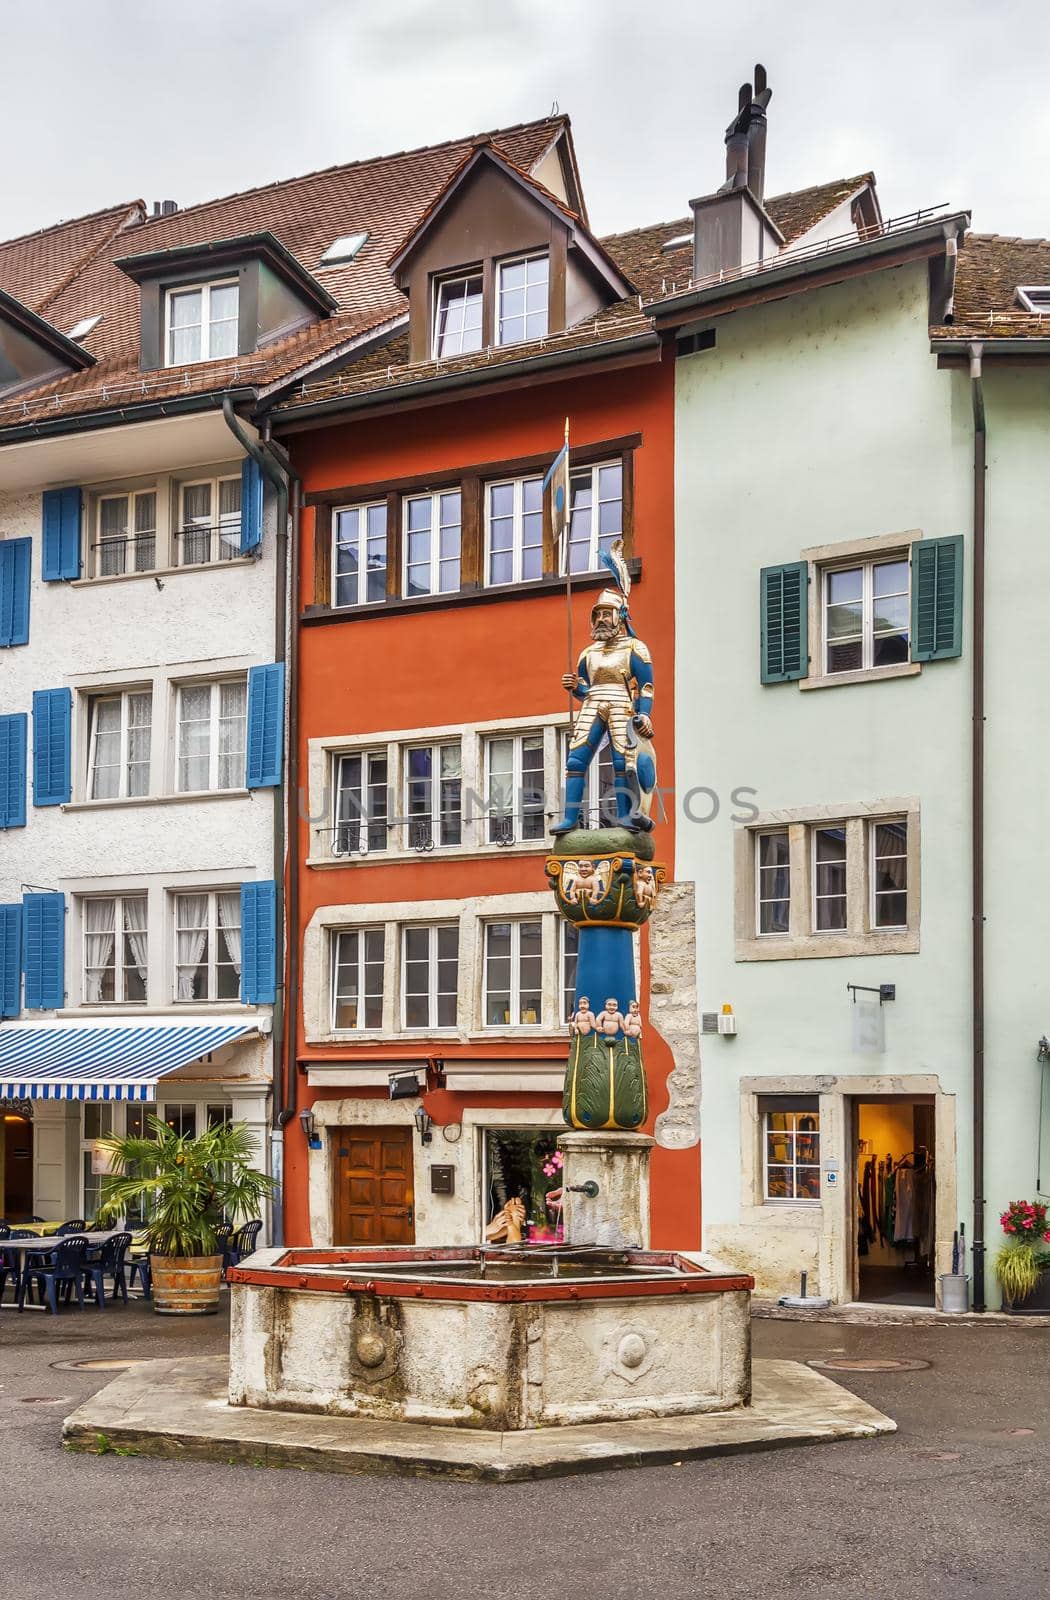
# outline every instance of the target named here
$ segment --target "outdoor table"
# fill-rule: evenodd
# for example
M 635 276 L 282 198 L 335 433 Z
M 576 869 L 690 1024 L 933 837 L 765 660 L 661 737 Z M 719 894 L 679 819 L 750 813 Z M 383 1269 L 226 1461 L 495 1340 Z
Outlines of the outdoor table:
M 59 1222 L 14 1223 L 17 1228 L 31 1233 L 38 1237 L 50 1236 L 57 1234 L 58 1230 L 63 1224 Z
M 0 1240 L 0 1250 L 7 1252 L 21 1251 L 24 1256 L 27 1252 L 49 1257 L 62 1244 L 67 1236 L 52 1236 L 45 1238 L 39 1236 L 24 1238 L 11 1238 Z M 75 1237 L 87 1239 L 90 1246 L 95 1247 L 102 1245 L 119 1230 L 86 1230 Z M 0 1309 L 14 1309 L 23 1310 L 25 1306 L 0 1305 Z

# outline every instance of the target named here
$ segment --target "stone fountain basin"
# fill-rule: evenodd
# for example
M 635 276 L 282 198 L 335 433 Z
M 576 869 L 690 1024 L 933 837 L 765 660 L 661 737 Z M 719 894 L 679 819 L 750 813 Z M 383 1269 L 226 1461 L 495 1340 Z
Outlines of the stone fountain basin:
M 749 1303 L 753 1280 L 701 1254 L 636 1250 L 433 1248 L 393 1247 L 262 1250 L 228 1273 L 231 1298 L 230 1402 L 235 1405 L 500 1430 L 719 1411 L 747 1404 L 750 1397 Z

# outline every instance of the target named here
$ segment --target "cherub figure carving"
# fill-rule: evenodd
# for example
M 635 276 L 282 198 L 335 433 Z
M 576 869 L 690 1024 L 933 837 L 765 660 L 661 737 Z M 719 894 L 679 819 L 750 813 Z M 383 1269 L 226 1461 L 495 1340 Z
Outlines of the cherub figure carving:
M 588 996 L 581 996 L 576 1011 L 570 1020 L 570 1028 L 573 1033 L 581 1035 L 587 1035 L 596 1030 L 597 1020 L 590 1006 Z
M 565 899 L 568 904 L 576 905 L 587 902 L 594 903 L 603 899 L 608 884 L 606 880 L 607 864 L 603 862 L 597 864 L 585 858 L 576 863 L 572 863 L 573 870 L 566 869 L 564 880 L 564 891 Z
M 640 1009 L 640 1004 L 638 1000 L 629 1001 L 628 1014 L 624 1020 L 623 1031 L 625 1036 L 640 1039 L 642 1035 L 642 1019 Z
M 619 1008 L 618 1000 L 614 997 L 610 997 L 606 1001 L 603 1009 L 596 1019 L 596 1030 L 606 1037 L 613 1037 L 624 1030 L 624 1018 Z
M 656 902 L 657 890 L 657 881 L 652 867 L 646 864 L 638 863 L 635 870 L 634 897 L 639 909 L 653 908 Z

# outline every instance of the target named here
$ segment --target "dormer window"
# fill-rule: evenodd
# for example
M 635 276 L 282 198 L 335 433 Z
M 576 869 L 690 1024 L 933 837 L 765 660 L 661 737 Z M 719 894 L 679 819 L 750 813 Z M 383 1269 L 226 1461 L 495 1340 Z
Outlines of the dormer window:
M 1032 313 L 1043 315 L 1050 313 L 1050 286 L 1044 285 L 1037 286 L 1019 286 L 1017 290 L 1018 299 L 1025 310 Z
M 479 351 L 482 346 L 483 276 L 477 271 L 442 280 L 438 285 L 435 321 L 434 356 L 439 359 Z
M 169 290 L 166 295 L 166 365 L 175 366 L 235 356 L 238 351 L 239 288 L 236 278 Z
M 521 343 L 544 337 L 548 333 L 549 258 L 547 253 L 538 254 L 501 263 L 498 270 L 498 289 L 497 342 L 501 345 Z

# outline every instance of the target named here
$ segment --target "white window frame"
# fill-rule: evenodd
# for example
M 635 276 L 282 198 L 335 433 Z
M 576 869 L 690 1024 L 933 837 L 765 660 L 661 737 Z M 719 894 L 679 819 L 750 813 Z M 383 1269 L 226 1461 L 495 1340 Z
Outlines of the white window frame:
M 482 952 L 482 970 L 481 1019 L 484 1032 L 511 1029 L 528 1032 L 543 1028 L 543 915 L 521 917 L 497 916 L 484 917 L 481 922 Z M 509 1009 L 511 1021 L 490 1024 L 487 1019 L 489 990 L 489 931 L 493 926 L 509 924 L 511 932 Z M 534 924 L 538 927 L 540 936 L 540 967 L 539 1004 L 535 1022 L 529 1023 L 518 1020 L 521 1012 L 521 961 L 520 938 L 522 926 Z
M 815 1169 L 818 1179 L 818 1188 L 822 1188 L 821 1175 L 821 1134 L 819 1110 L 800 1110 L 796 1107 L 787 1107 L 778 1112 L 772 1107 L 767 1106 L 762 1112 L 761 1123 L 762 1155 L 762 1205 L 777 1207 L 821 1206 L 821 1194 L 813 1196 L 771 1196 L 769 1192 L 769 1134 L 778 1132 L 768 1128 L 768 1117 L 773 1114 L 816 1117 L 818 1127 L 813 1131 L 818 1141 L 817 1150 L 818 1158 L 816 1162 L 798 1163 L 797 1156 L 799 1130 L 797 1124 L 785 1133 L 791 1140 L 792 1160 L 788 1162 L 773 1162 L 775 1166 L 790 1167 L 795 1179 L 794 1186 L 798 1190 L 797 1175 L 800 1165 L 806 1169 Z M 812 1136 L 811 1130 L 806 1130 L 806 1136 Z
M 619 467 L 621 475 L 621 485 L 618 500 L 620 508 L 619 526 L 616 532 L 605 536 L 611 540 L 624 537 L 623 522 L 623 497 L 624 457 L 613 457 L 587 466 L 570 469 L 570 516 L 572 508 L 572 482 L 589 475 L 591 496 L 590 513 L 590 524 L 587 567 L 579 569 L 573 576 L 580 576 L 602 570 L 600 555 L 600 504 L 612 504 L 613 500 L 600 501 L 599 496 L 600 474 L 603 469 Z M 564 545 L 561 555 L 561 571 L 564 576 L 570 552 L 570 541 L 558 541 Z
M 429 741 L 411 741 L 401 748 L 404 831 L 404 847 L 408 852 L 417 849 L 413 842 L 413 827 L 429 815 L 430 827 L 430 844 L 424 848 L 459 850 L 464 847 L 466 822 L 463 809 L 464 788 L 463 769 L 463 745 L 460 738 Z M 442 836 L 441 789 L 443 780 L 441 770 L 441 751 L 455 748 L 459 757 L 459 811 L 453 814 L 459 817 L 459 840 L 446 842 Z M 431 755 L 431 772 L 429 780 L 429 813 L 418 816 L 410 815 L 410 789 L 413 782 L 424 781 L 411 778 L 410 759 L 414 751 L 429 751 Z
M 156 484 L 136 489 L 117 489 L 100 491 L 94 497 L 94 513 L 93 522 L 95 537 L 89 573 L 95 578 L 154 572 L 157 567 L 157 547 L 159 535 L 160 487 Z M 102 531 L 102 508 L 105 503 L 120 500 L 127 502 L 128 512 L 124 538 L 104 538 Z M 106 573 L 101 570 L 105 544 L 122 545 L 123 565 L 119 573 Z M 153 529 L 137 530 L 138 501 L 152 495 L 154 502 Z M 148 566 L 139 564 L 137 545 L 138 539 L 153 538 L 153 557 Z M 129 565 L 129 545 L 132 559 Z
M 443 920 L 435 923 L 403 923 L 398 928 L 397 936 L 399 941 L 400 1027 L 402 1031 L 417 1034 L 452 1032 L 457 1028 L 460 961 L 461 928 L 459 920 Z M 420 1025 L 409 1025 L 407 1018 L 407 935 L 411 931 L 428 933 L 427 969 L 428 985 L 428 1022 Z M 450 1024 L 441 1024 L 437 1021 L 439 993 L 438 984 L 439 969 L 438 956 L 438 938 L 441 930 L 455 929 L 457 937 L 456 966 L 457 970 L 456 1019 Z
M 90 693 L 87 697 L 89 747 L 86 781 L 86 798 L 101 804 L 117 799 L 144 798 L 151 793 L 153 745 L 153 685 L 144 685 Z M 97 708 L 104 703 L 120 702 L 120 753 L 118 790 L 116 796 L 98 796 L 94 794 L 98 734 L 97 719 Z M 147 696 L 150 702 L 149 743 L 149 754 L 145 763 L 146 773 L 146 787 L 141 795 L 131 796 L 129 792 L 130 719 L 129 712 L 129 701 L 132 696 Z
M 331 848 L 332 855 L 340 859 L 351 859 L 358 856 L 390 853 L 392 829 L 395 821 L 390 815 L 390 799 L 393 788 L 391 781 L 389 746 L 383 745 L 335 752 L 333 756 L 333 771 L 332 794 L 333 814 Z M 341 782 L 342 762 L 360 759 L 362 773 L 361 792 L 364 814 L 358 819 L 340 817 L 340 800 L 343 790 Z M 369 836 L 371 822 L 368 815 L 369 798 L 374 787 L 370 776 L 371 764 L 375 759 L 386 763 L 387 773 L 384 788 L 387 815 L 382 819 L 382 843 L 373 843 Z M 340 828 L 355 824 L 359 825 L 358 846 L 354 850 L 340 848 Z M 379 826 L 380 819 L 376 818 L 375 825 Z
M 524 579 L 522 575 L 524 550 L 523 542 L 525 513 L 523 508 L 524 486 L 527 482 L 542 482 L 542 474 L 528 474 L 515 478 L 499 478 L 486 481 L 484 487 L 485 549 L 485 588 L 506 587 L 535 579 Z M 492 576 L 492 491 L 501 487 L 511 487 L 513 491 L 512 524 L 512 576 L 505 580 L 495 580 Z M 538 513 L 529 512 L 540 517 L 540 578 L 543 570 L 544 520 L 542 498 Z M 529 549 L 538 548 L 530 544 Z
M 176 555 L 179 568 L 223 564 L 241 558 L 240 542 L 244 511 L 243 500 L 233 521 L 233 513 L 221 513 L 221 485 L 234 482 L 241 489 L 240 473 L 224 472 L 211 476 L 178 480 L 174 487 L 177 512 L 176 542 Z M 185 510 L 185 499 L 188 489 L 207 487 L 210 492 L 209 524 L 189 524 Z M 188 534 L 208 533 L 208 558 L 205 562 L 185 561 L 185 541 Z
M 330 601 L 332 609 L 345 610 L 381 605 L 386 599 L 386 581 L 383 596 L 373 600 L 367 599 L 367 581 L 368 513 L 375 509 L 382 509 L 384 518 L 384 574 L 389 573 L 390 553 L 390 531 L 388 523 L 388 506 L 385 498 L 355 503 L 351 503 L 333 508 L 331 520 L 331 547 Z M 340 514 L 358 512 L 360 529 L 363 523 L 363 533 L 358 537 L 359 560 L 357 575 L 357 597 L 349 602 L 338 600 L 338 583 L 340 578 L 347 579 L 351 575 L 338 573 L 339 525 Z
M 173 1004 L 180 1007 L 200 1004 L 232 1006 L 240 1004 L 240 990 L 243 973 L 243 945 L 244 929 L 241 923 L 242 955 L 242 974 L 238 975 L 238 992 L 235 996 L 218 997 L 217 992 L 219 938 L 222 932 L 218 914 L 218 895 L 241 896 L 241 884 L 234 884 L 214 889 L 197 888 L 186 886 L 171 891 L 170 925 L 172 933 Z M 178 905 L 180 900 L 190 897 L 205 897 L 208 902 L 208 927 L 207 994 L 179 999 L 178 922 Z
M 578 941 L 578 926 L 559 916 L 558 923 L 558 982 L 559 1022 L 568 1023 L 576 986 L 574 981 L 572 996 L 566 978 L 569 952 L 567 946 L 567 936 L 570 930 L 576 932 Z M 578 961 L 578 946 L 575 954 Z
M 897 672 L 910 663 L 911 627 L 911 565 L 909 548 L 848 557 L 820 566 L 820 627 L 823 677 L 831 681 L 858 672 L 870 673 Z M 874 664 L 874 570 L 878 565 L 905 564 L 908 576 L 904 594 L 906 602 L 906 628 L 909 650 L 903 662 Z M 829 627 L 830 581 L 837 574 L 860 569 L 862 574 L 861 666 L 852 668 L 831 668 L 829 654 L 833 644 L 845 642 L 831 640 Z
M 898 932 L 908 927 L 911 887 L 909 880 L 909 838 L 910 825 L 908 815 L 881 816 L 868 821 L 867 855 L 868 877 L 868 913 L 870 930 L 876 934 Z M 905 830 L 903 858 L 905 865 L 905 885 L 903 891 L 885 891 L 905 894 L 905 920 L 901 923 L 878 923 L 876 916 L 877 901 L 876 872 L 877 859 L 901 859 L 901 856 L 887 857 L 875 857 L 878 827 L 894 824 L 903 825 Z
M 523 253 L 499 262 L 496 273 L 494 317 L 494 342 L 500 346 L 511 346 L 528 343 L 548 337 L 550 330 L 550 253 L 548 249 Z M 521 264 L 526 267 L 525 306 L 521 319 L 524 325 L 521 339 L 503 338 L 503 276 L 506 271 Z M 541 333 L 528 335 L 527 324 L 529 314 L 527 307 L 528 265 L 535 261 L 543 261 L 546 266 L 545 283 L 547 299 L 544 309 L 544 327 Z M 515 316 L 506 320 L 518 321 L 519 317 Z M 516 289 L 506 293 L 518 293 Z
M 510 817 L 514 827 L 514 844 L 537 844 L 546 837 L 546 749 L 542 728 L 489 733 L 483 736 L 482 761 L 482 775 L 485 803 L 483 843 L 492 845 L 500 842 L 492 837 L 491 823 L 496 815 L 491 806 L 491 749 L 495 742 L 510 742 L 512 746 L 512 807 L 510 812 L 497 814 Z M 524 743 L 526 739 L 540 740 L 541 764 L 539 777 L 545 805 L 540 811 L 530 810 L 528 815 L 540 817 L 540 833 L 531 839 L 524 836 Z
M 86 1006 L 131 1005 L 144 1006 L 149 1002 L 150 984 L 150 933 L 148 893 L 144 888 L 105 894 L 94 894 L 81 897 L 80 905 L 80 930 L 81 952 L 80 970 L 82 1003 Z M 87 941 L 91 936 L 87 924 L 87 905 L 108 901 L 114 904 L 113 958 L 114 964 L 114 994 L 112 999 L 92 1000 L 88 998 L 89 986 L 87 955 Z M 147 942 L 147 976 L 145 982 L 145 995 L 141 998 L 128 998 L 125 993 L 125 964 L 123 958 L 123 943 L 126 931 L 124 924 L 124 903 L 128 900 L 142 901 L 146 907 L 146 919 L 143 931 Z
M 1044 316 L 1050 313 L 1050 285 L 1025 285 L 1017 287 L 1017 296 L 1024 310 L 1035 315 Z
M 753 830 L 754 865 L 754 923 L 755 937 L 763 939 L 781 939 L 790 937 L 791 893 L 790 830 L 785 826 L 778 828 L 763 828 Z M 763 899 L 761 887 L 761 847 L 763 839 L 783 834 L 788 844 L 788 861 L 785 869 L 788 874 L 788 891 L 787 902 L 789 925 L 788 929 L 763 931 L 762 926 L 761 909 L 763 904 L 780 904 L 779 898 Z
M 484 270 L 480 267 L 462 270 L 438 279 L 435 285 L 433 326 L 432 333 L 432 356 L 434 360 L 450 359 L 460 355 L 477 353 L 483 348 L 484 334 Z M 464 329 L 460 329 L 453 337 L 457 345 L 456 349 L 443 349 L 440 330 L 441 314 L 447 290 L 462 284 L 469 284 L 476 281 L 480 287 L 479 298 L 482 315 L 482 320 L 477 330 L 478 343 L 464 348 L 463 337 Z
M 246 786 L 246 765 L 242 764 L 241 781 L 226 788 L 219 785 L 219 729 L 222 686 L 236 684 L 244 687 L 244 739 L 243 762 L 247 761 L 247 710 L 248 693 L 247 674 L 225 674 L 220 678 L 177 682 L 173 685 L 175 696 L 174 719 L 174 775 L 173 792 L 179 794 L 235 794 L 243 791 Z M 207 686 L 211 691 L 209 706 L 209 748 L 208 787 L 203 790 L 179 788 L 180 741 L 182 724 L 181 709 L 181 698 L 184 690 L 200 689 Z
M 211 326 L 210 307 L 212 290 L 234 287 L 238 292 L 238 320 L 240 311 L 239 278 L 235 276 L 227 278 L 175 285 L 165 290 L 164 305 L 164 368 L 198 364 L 210 360 Z M 174 331 L 171 319 L 172 304 L 177 297 L 192 293 L 201 293 L 200 353 L 194 360 L 175 362 L 172 353 L 172 335 Z M 236 351 L 233 356 L 227 355 L 216 359 L 235 359 Z
M 386 994 L 385 931 L 382 923 L 351 926 L 332 930 L 331 951 L 331 993 L 330 1016 L 332 1032 L 341 1036 L 359 1033 L 376 1033 L 382 1029 Z M 337 1022 L 340 941 L 343 935 L 358 935 L 357 967 L 358 989 L 358 1021 L 352 1026 L 340 1026 Z M 367 939 L 375 934 L 384 953 L 381 966 L 380 1015 L 379 1028 L 365 1023 L 367 994 L 366 987 L 366 955 Z
M 459 484 L 428 493 L 404 495 L 402 502 L 402 552 L 401 595 L 405 598 L 420 598 L 424 595 L 451 594 L 459 592 L 462 584 L 462 492 Z M 430 502 L 430 548 L 428 578 L 428 587 L 419 595 L 409 593 L 409 510 L 411 503 Z M 441 572 L 440 539 L 443 526 L 456 526 L 458 536 L 455 560 L 459 578 L 453 588 L 441 588 Z M 459 513 L 455 524 L 441 524 L 442 501 L 452 496 L 459 500 Z M 445 557 L 446 563 L 453 558 Z
M 849 887 L 849 845 L 847 819 L 837 820 L 829 819 L 811 825 L 808 835 L 811 881 L 810 887 L 812 912 L 811 916 L 813 936 L 820 938 L 842 936 L 851 932 L 850 919 L 851 899 Z M 819 895 L 817 884 L 818 864 L 831 865 L 838 863 L 817 863 L 817 837 L 819 833 L 841 831 L 844 836 L 844 852 L 841 863 L 844 880 L 842 895 Z M 822 900 L 842 900 L 846 919 L 844 925 L 824 928 L 818 927 L 818 907 Z

